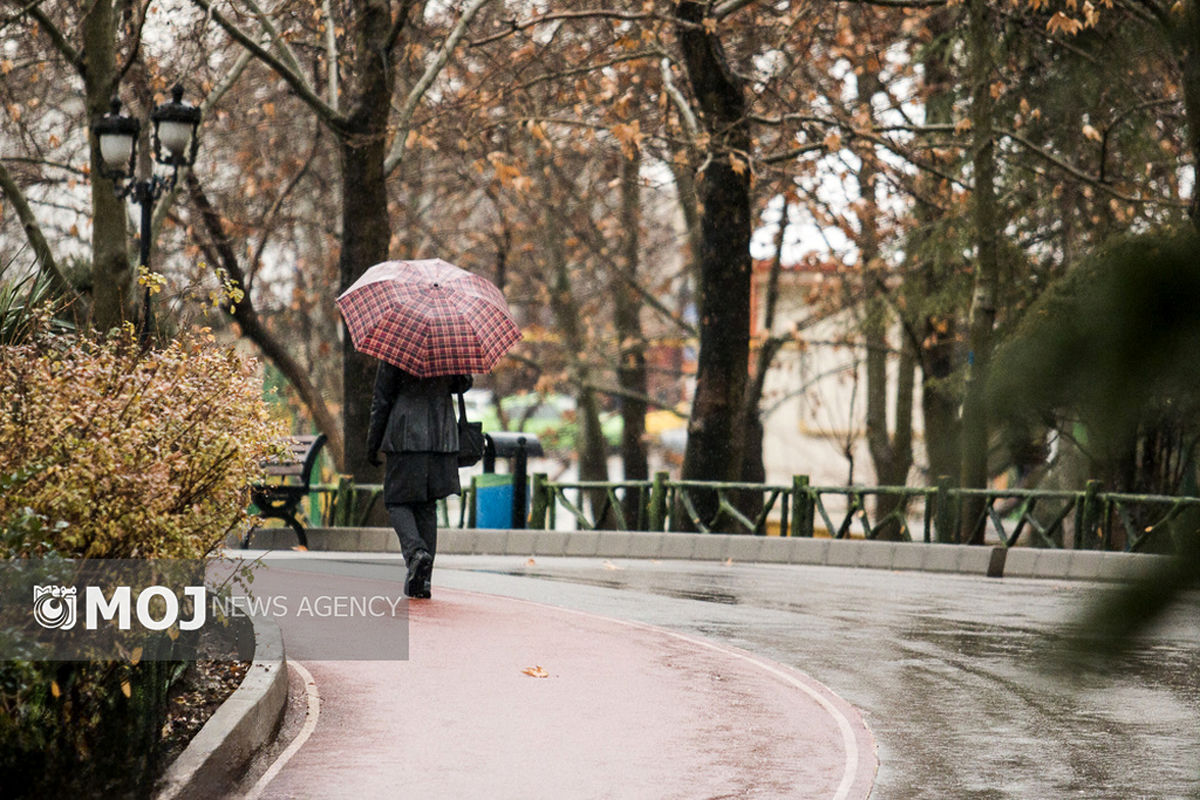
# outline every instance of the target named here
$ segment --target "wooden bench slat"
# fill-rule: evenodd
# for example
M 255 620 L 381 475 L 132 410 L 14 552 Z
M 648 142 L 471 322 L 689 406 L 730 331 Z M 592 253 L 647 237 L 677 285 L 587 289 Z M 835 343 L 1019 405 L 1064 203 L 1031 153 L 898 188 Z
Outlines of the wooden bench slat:
M 303 525 L 297 514 L 300 499 L 307 493 L 312 481 L 312 473 L 316 463 L 317 452 L 326 442 L 325 435 L 302 435 L 288 438 L 292 458 L 269 461 L 262 465 L 264 474 L 279 481 L 254 486 L 255 501 L 264 517 L 274 517 L 284 520 L 296 533 L 302 545 L 307 546 Z M 244 547 L 249 545 L 250 537 L 249 532 L 242 543 Z

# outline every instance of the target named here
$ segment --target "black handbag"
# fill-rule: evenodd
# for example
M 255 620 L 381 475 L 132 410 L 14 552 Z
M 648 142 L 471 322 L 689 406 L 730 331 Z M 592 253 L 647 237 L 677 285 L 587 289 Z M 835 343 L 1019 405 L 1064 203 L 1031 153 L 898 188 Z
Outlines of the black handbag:
M 466 415 L 464 395 L 460 392 L 458 396 L 458 406 L 459 410 L 458 421 L 459 442 L 458 467 L 469 467 L 479 462 L 483 457 L 485 441 L 481 422 L 472 422 L 468 420 Z

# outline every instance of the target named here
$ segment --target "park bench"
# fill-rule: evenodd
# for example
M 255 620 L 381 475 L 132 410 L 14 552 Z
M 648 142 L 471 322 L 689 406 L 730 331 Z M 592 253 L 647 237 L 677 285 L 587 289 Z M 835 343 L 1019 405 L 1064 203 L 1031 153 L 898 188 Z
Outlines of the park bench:
M 326 441 L 326 435 L 290 436 L 290 457 L 269 461 L 263 465 L 268 481 L 251 487 L 251 498 L 261 517 L 283 520 L 296 533 L 300 546 L 308 546 L 304 525 L 299 515 L 301 502 L 311 491 L 313 474 L 319 453 Z M 251 536 L 255 529 L 251 529 L 243 539 L 242 546 L 248 549 Z

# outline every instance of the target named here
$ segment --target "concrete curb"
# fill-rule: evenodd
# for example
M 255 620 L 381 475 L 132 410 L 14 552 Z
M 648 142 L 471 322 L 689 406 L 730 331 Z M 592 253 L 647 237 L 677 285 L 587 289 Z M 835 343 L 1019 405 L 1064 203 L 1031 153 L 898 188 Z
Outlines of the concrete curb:
M 278 625 L 269 618 L 255 616 L 253 620 L 255 636 L 255 657 L 240 686 L 217 710 L 165 772 L 159 782 L 155 800 L 189 800 L 221 796 L 230 788 L 231 776 L 247 763 L 255 751 L 271 738 L 285 710 L 287 700 L 288 682 L 283 639 Z
M 817 565 L 919 571 L 1001 577 L 1122 582 L 1147 577 L 1169 559 L 1164 556 L 1128 553 L 919 543 L 750 536 L 744 535 L 605 531 L 492 530 L 451 528 L 438 530 L 438 552 L 445 554 L 621 558 Z M 394 532 L 386 528 L 309 528 L 307 534 L 310 551 L 400 552 Z M 254 548 L 287 549 L 296 546 L 295 535 L 287 528 L 262 528 L 254 534 Z

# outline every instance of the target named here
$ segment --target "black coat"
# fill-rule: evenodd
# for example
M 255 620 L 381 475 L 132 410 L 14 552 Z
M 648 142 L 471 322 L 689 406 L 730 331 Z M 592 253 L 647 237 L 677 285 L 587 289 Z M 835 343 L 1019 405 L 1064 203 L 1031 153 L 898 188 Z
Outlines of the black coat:
M 386 453 L 416 452 L 433 453 L 457 453 L 459 446 L 457 424 L 452 395 L 470 388 L 471 377 L 462 375 L 425 378 L 418 378 L 391 364 L 381 362 L 376 375 L 367 442 L 368 454 L 382 450 Z

